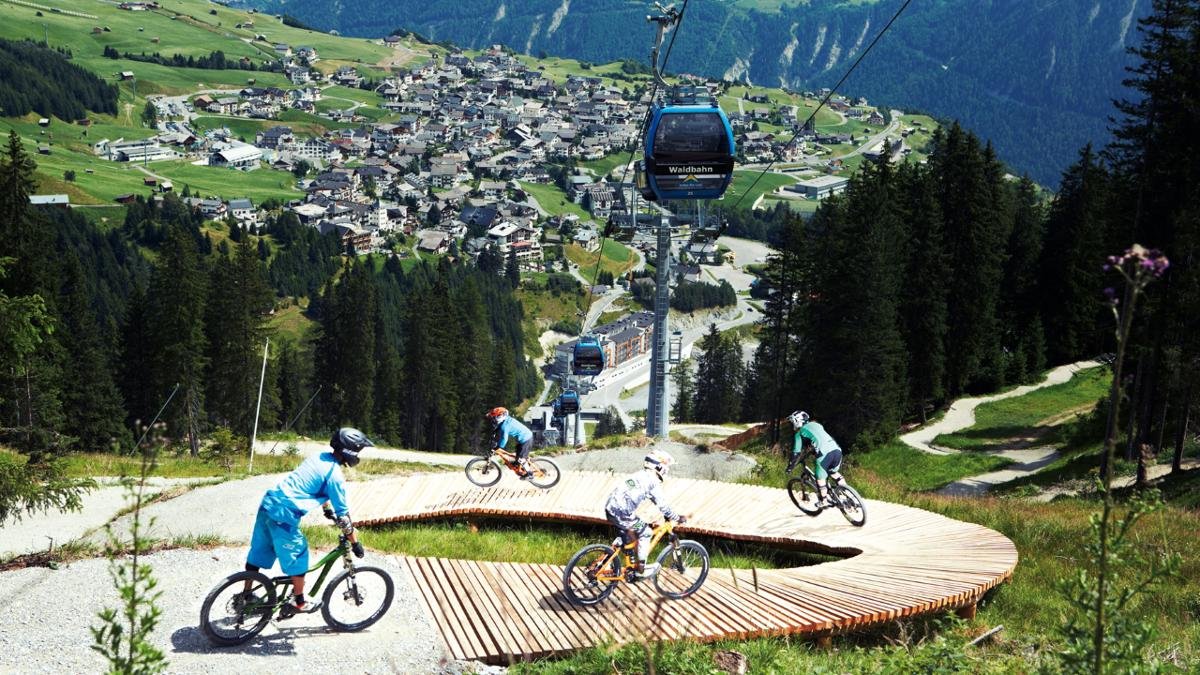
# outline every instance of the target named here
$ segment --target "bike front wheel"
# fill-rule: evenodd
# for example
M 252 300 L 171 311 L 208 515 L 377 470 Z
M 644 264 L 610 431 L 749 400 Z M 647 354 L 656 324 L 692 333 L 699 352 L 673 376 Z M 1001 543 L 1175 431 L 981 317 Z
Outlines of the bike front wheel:
M 547 458 L 531 458 L 529 462 L 532 475 L 529 482 L 536 487 L 543 489 L 547 489 L 552 487 L 558 483 L 561 477 L 560 470 L 556 463 Z
M 357 567 L 343 572 L 333 579 L 322 598 L 322 615 L 327 624 L 336 630 L 344 632 L 354 632 L 362 630 L 376 623 L 389 609 L 394 597 L 394 582 L 384 570 L 373 567 Z
M 614 550 L 612 546 L 597 543 L 586 546 L 577 552 L 569 561 L 563 575 L 563 593 L 572 604 L 587 606 L 596 604 L 607 598 L 615 589 L 615 581 L 598 580 L 597 575 L 603 573 L 607 576 L 617 576 L 620 571 L 620 554 Z
M 807 472 L 800 476 L 790 479 L 787 484 L 787 489 L 789 496 L 798 509 L 810 516 L 816 516 L 822 511 L 815 476 Z
M 674 599 L 682 599 L 696 592 L 705 581 L 709 570 L 709 556 L 707 550 L 698 542 L 691 540 L 680 540 L 674 545 L 666 547 L 659 555 L 656 562 L 661 566 L 654 578 L 655 587 L 662 595 Z
M 465 468 L 465 472 L 469 481 L 478 486 L 483 487 L 489 487 L 494 485 L 501 479 L 501 469 L 487 458 L 480 457 L 472 459 L 468 462 Z
M 215 646 L 235 646 L 245 643 L 263 630 L 273 616 L 277 595 L 270 578 L 258 572 L 244 571 L 228 576 L 210 592 L 203 602 L 200 615 L 200 626 L 203 633 Z
M 848 485 L 840 485 L 835 482 L 830 485 L 831 491 L 836 500 L 837 507 L 851 524 L 857 527 L 861 527 L 865 524 L 866 518 L 865 504 L 856 490 Z

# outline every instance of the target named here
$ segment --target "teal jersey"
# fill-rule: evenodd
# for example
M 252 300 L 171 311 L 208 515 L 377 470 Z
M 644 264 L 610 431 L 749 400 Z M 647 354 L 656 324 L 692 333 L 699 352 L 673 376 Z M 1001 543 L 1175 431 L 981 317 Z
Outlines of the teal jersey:
M 810 421 L 795 432 L 793 454 L 799 454 L 803 449 L 805 440 L 812 444 L 817 454 L 818 458 L 822 458 L 834 450 L 840 450 L 840 446 L 824 428 L 821 424 Z

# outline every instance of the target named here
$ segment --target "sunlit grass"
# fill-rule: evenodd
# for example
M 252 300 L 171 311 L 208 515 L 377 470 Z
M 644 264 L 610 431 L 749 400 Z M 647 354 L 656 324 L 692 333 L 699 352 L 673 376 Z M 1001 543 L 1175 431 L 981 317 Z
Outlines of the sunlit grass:
M 1038 439 L 1059 424 L 1073 420 L 1075 415 L 1090 411 L 1099 399 L 1107 394 L 1111 383 L 1111 371 L 1101 367 L 1080 372 L 1067 382 L 1037 390 L 1024 395 L 983 404 L 975 410 L 976 423 L 968 429 L 935 437 L 933 444 L 944 447 L 968 450 L 982 450 L 1012 443 L 1014 439 Z
M 429 521 L 360 528 L 360 535 L 365 546 L 374 550 L 407 555 L 504 562 L 565 564 L 575 552 L 587 544 L 611 542 L 615 535 L 609 527 L 539 522 L 529 520 L 480 518 Z M 810 565 L 835 559 L 831 557 L 784 550 L 751 543 L 699 538 L 710 553 L 711 566 L 715 568 L 764 569 Z M 314 546 L 329 547 L 336 545 L 337 533 L 333 528 L 317 526 L 304 530 Z M 659 553 L 657 549 L 651 552 L 651 558 Z M 684 538 L 697 538 L 686 533 Z

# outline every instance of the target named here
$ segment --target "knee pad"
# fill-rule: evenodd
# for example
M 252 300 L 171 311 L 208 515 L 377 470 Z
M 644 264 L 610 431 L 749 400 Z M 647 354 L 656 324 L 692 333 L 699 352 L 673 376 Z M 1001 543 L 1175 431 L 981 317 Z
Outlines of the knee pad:
M 249 563 L 245 563 L 245 570 L 249 572 L 258 572 L 262 569 L 260 567 L 253 565 Z

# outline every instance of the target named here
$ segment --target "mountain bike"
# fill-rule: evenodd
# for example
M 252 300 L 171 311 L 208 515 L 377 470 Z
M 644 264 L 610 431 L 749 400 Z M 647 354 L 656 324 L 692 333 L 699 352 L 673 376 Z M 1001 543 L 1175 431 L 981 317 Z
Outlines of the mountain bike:
M 829 506 L 836 506 L 851 524 L 858 527 L 864 526 L 866 519 L 865 504 L 856 490 L 847 484 L 844 480 L 828 482 L 826 488 L 832 505 L 820 500 L 816 476 L 807 461 L 810 456 L 815 458 L 815 453 L 807 450 L 799 459 L 799 465 L 802 470 L 800 475 L 789 479 L 786 490 L 794 504 L 804 513 L 810 516 L 816 516 Z
M 466 464 L 465 471 L 467 478 L 474 484 L 481 487 L 489 487 L 498 483 L 503 473 L 504 466 L 520 476 L 529 475 L 529 482 L 536 487 L 548 490 L 559 482 L 561 475 L 558 465 L 549 458 L 529 456 L 526 462 L 528 472 L 520 466 L 515 454 L 502 449 L 492 448 L 488 454 L 472 459 Z
M 280 611 L 294 596 L 291 576 L 268 577 L 260 572 L 242 571 L 226 577 L 206 596 L 201 609 L 200 622 L 202 631 L 212 643 L 218 646 L 235 646 L 246 642 L 262 631 L 273 618 L 285 619 L 291 616 Z M 389 609 L 394 597 L 394 584 L 390 576 L 380 568 L 354 565 L 347 526 L 339 537 L 338 545 L 305 573 L 322 570 L 310 592 L 315 597 L 338 558 L 342 560 L 344 569 L 333 578 L 322 597 L 321 613 L 325 623 L 338 632 L 358 632 L 376 623 Z
M 615 590 L 617 583 L 639 580 L 631 577 L 635 564 L 628 550 L 623 549 L 621 538 L 617 537 L 611 544 L 594 543 L 583 547 L 569 561 L 563 575 L 564 594 L 572 604 L 591 606 L 603 601 Z M 709 553 L 698 541 L 680 539 L 674 531 L 676 522 L 668 520 L 654 528 L 650 544 L 650 551 L 663 539 L 667 538 L 668 544 L 657 556 L 658 570 L 652 575 L 655 588 L 664 596 L 674 599 L 682 599 L 696 592 L 705 581 L 709 570 Z

